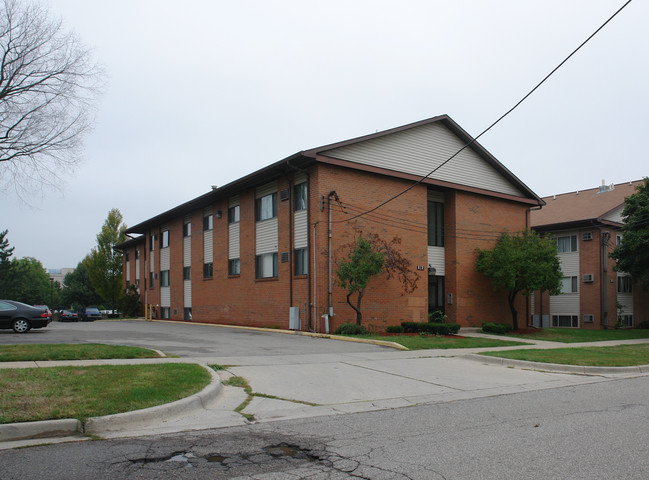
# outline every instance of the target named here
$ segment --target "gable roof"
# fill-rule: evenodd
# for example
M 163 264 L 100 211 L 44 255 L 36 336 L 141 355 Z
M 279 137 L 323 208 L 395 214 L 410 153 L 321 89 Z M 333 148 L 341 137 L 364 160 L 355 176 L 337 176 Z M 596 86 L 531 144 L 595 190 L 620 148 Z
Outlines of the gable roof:
M 126 234 L 144 233 L 149 229 L 179 216 L 213 204 L 217 201 L 275 180 L 292 172 L 300 171 L 314 163 L 332 164 L 401 178 L 412 181 L 419 181 L 424 176 L 463 147 L 463 151 L 428 178 L 423 179 L 421 183 L 499 197 L 531 205 L 544 205 L 543 201 L 529 188 L 447 115 L 442 115 L 372 134 L 298 152 L 255 172 L 206 193 L 127 229 Z M 489 177 L 493 180 L 490 185 L 484 185 L 483 179 Z M 380 163 L 371 160 L 382 156 Z M 417 138 L 412 147 L 408 142 Z M 420 159 L 419 163 L 410 160 L 414 158 Z M 454 167 L 456 163 L 460 164 L 459 168 Z M 386 154 L 378 155 L 385 150 Z
M 637 186 L 643 183 L 642 179 L 635 181 L 617 184 L 545 197 L 542 199 L 547 203 L 539 210 L 531 210 L 531 224 L 534 229 L 549 230 L 584 225 L 603 224 L 622 227 L 621 209 L 623 208 L 625 198 L 635 193 Z

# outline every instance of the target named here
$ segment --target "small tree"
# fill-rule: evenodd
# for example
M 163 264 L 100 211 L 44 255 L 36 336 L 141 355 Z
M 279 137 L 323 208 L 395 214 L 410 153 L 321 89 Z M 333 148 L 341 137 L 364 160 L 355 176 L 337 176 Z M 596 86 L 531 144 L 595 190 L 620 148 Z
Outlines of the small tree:
M 624 224 L 622 228 L 622 241 L 610 255 L 617 263 L 615 270 L 629 273 L 633 279 L 646 288 L 649 286 L 649 178 L 645 178 L 643 183 L 636 188 L 636 192 L 625 199 L 625 205 L 623 210 Z
M 514 331 L 518 329 L 517 311 L 515 307 L 516 296 L 520 293 L 528 297 L 534 290 L 548 291 L 552 294 L 559 294 L 562 276 L 556 244 L 549 238 L 544 238 L 531 231 L 524 231 L 513 235 L 506 232 L 502 234 L 493 249 L 489 250 L 477 249 L 476 270 L 491 278 L 495 290 L 505 291 L 512 316 L 512 323 Z
M 9 298 L 6 292 L 7 287 L 10 285 L 10 277 L 9 272 L 11 268 L 11 263 L 10 259 L 13 254 L 14 247 L 9 247 L 9 243 L 6 237 L 8 230 L 0 231 L 0 298 Z
M 61 303 L 66 308 L 80 307 L 85 308 L 86 306 L 97 305 L 101 302 L 101 298 L 97 293 L 91 283 L 87 267 L 89 260 L 89 254 L 83 261 L 78 264 L 75 270 L 66 275 L 63 281 L 63 287 L 61 293 Z
M 365 294 L 365 290 L 371 279 L 385 271 L 387 279 L 396 278 L 401 282 L 404 293 L 410 293 L 416 289 L 418 275 L 410 269 L 410 261 L 401 255 L 398 247 L 401 243 L 401 238 L 395 237 L 390 241 L 386 241 L 375 234 L 364 236 L 360 231 L 355 241 L 342 248 L 349 251 L 346 259 L 338 262 L 336 274 L 338 285 L 347 291 L 346 301 L 356 313 L 356 324 L 361 326 L 362 320 L 361 302 Z M 357 294 L 355 306 L 352 302 L 351 296 Z
M 93 248 L 87 259 L 86 265 L 92 285 L 99 295 L 106 301 L 111 303 L 112 309 L 116 309 L 116 303 L 123 293 L 122 258 L 122 252 L 113 248 L 126 240 L 125 231 L 127 226 L 121 222 L 123 218 L 118 209 L 111 209 L 100 233 L 97 236 L 97 246 Z

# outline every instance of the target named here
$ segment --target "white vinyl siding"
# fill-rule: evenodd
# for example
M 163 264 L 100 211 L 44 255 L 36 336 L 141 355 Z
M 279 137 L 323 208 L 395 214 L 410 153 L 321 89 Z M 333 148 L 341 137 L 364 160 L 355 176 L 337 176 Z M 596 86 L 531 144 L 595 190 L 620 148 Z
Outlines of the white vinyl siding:
M 169 247 L 160 250 L 160 270 L 170 270 L 170 256 Z
M 294 249 L 303 248 L 307 247 L 308 239 L 308 229 L 307 214 L 307 210 L 301 210 L 294 213 Z
M 203 260 L 204 264 L 213 262 L 213 229 L 203 230 Z M 207 207 L 203 212 L 203 218 L 207 217 L 213 214 L 212 209 Z
M 306 173 L 302 172 L 301 172 L 294 174 L 294 183 L 295 185 L 306 182 L 307 181 L 307 177 Z
M 170 307 L 170 287 L 161 287 L 160 290 L 160 306 L 163 307 Z
M 445 276 L 445 251 L 443 247 L 428 246 L 428 266 L 435 268 L 435 276 Z
M 138 280 L 140 279 L 140 260 L 138 257 L 135 261 L 135 279 Z
M 552 315 L 579 315 L 580 309 L 580 299 L 578 294 L 566 294 L 564 295 L 550 296 L 550 311 Z
M 184 283 L 184 307 L 187 308 L 191 308 L 192 306 L 192 295 L 191 280 L 185 280 Z
M 359 143 L 335 149 L 322 153 L 327 156 L 352 162 L 420 176 L 428 175 L 433 169 L 448 159 L 464 146 L 463 142 L 441 123 L 432 123 Z M 468 147 L 431 175 L 430 178 L 453 183 L 523 197 L 523 193 L 469 147 Z
M 260 222 L 257 222 L 256 227 L 256 255 L 268 253 L 278 252 L 278 218 L 274 218 Z
M 130 261 L 127 261 L 126 264 L 126 280 L 129 284 L 131 280 L 130 267 Z
M 573 277 L 577 277 L 577 292 L 560 294 L 555 296 L 550 296 L 550 315 L 556 316 L 557 315 L 573 315 L 580 316 L 580 296 L 579 292 L 581 283 L 579 256 L 579 249 L 578 244 L 581 238 L 578 232 L 574 231 L 569 232 L 562 232 L 556 235 L 557 238 L 561 238 L 563 249 L 567 251 L 558 254 L 562 274 L 564 278 Z M 576 236 L 577 245 L 575 251 L 571 251 L 573 246 L 572 236 Z
M 271 194 L 277 192 L 277 182 L 272 182 L 256 189 L 256 197 L 257 199 Z
M 183 242 L 183 266 L 191 266 L 191 237 L 184 237 Z
M 621 206 L 610 212 L 606 214 L 603 218 L 603 220 L 615 222 L 622 224 L 624 222 L 622 214 L 625 205 L 621 205 Z
M 617 302 L 621 305 L 623 310 L 622 315 L 633 315 L 633 290 L 631 277 L 627 273 L 618 272 L 616 281 L 617 283 Z M 620 289 L 623 280 L 629 288 Z
M 233 223 L 229 225 L 229 234 L 228 255 L 228 259 L 233 259 L 240 258 L 240 223 Z

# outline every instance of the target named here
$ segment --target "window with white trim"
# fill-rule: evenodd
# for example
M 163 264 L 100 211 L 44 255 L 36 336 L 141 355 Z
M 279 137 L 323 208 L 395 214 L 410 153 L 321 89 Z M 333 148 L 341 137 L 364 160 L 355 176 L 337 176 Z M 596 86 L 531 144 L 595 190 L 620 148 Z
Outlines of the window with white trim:
M 241 206 L 237 205 L 235 206 L 229 207 L 228 212 L 228 222 L 229 224 L 236 223 L 240 221 L 240 207 Z
M 277 193 L 273 193 L 257 199 L 256 198 L 255 207 L 255 215 L 256 221 L 262 221 L 277 217 Z
M 579 326 L 579 319 L 578 315 L 552 315 L 552 327 L 576 328 L 580 327 Z
M 269 278 L 274 278 L 278 276 L 278 256 L 277 252 L 273 253 L 270 253 L 258 255 L 256 257 L 256 279 Z
M 622 294 L 628 294 L 632 293 L 632 278 L 629 276 L 617 276 L 617 293 Z
M 305 182 L 294 186 L 294 211 L 306 210 L 307 206 L 307 183 Z
M 229 259 L 228 264 L 228 274 L 231 275 L 240 275 L 240 260 L 239 258 L 235 258 L 233 259 Z
M 160 272 L 160 286 L 163 287 L 169 287 L 169 270 L 164 270 Z
M 295 250 L 295 275 L 308 275 L 308 253 L 307 248 L 300 248 Z
M 572 293 L 578 293 L 578 276 L 571 276 L 569 277 L 563 277 L 561 281 L 561 294 Z
M 577 252 L 578 248 L 577 245 L 577 235 L 573 235 L 569 236 L 562 236 L 556 238 L 558 253 Z
M 162 232 L 161 237 L 161 248 L 165 248 L 169 247 L 169 230 L 166 230 Z

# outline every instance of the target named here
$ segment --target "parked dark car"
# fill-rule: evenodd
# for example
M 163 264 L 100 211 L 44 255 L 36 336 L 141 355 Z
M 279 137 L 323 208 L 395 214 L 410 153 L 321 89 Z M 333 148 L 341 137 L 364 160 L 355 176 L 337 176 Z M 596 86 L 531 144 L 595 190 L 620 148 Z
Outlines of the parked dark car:
M 71 321 L 75 322 L 79 321 L 79 315 L 75 312 L 68 310 L 61 310 L 59 313 L 59 321 L 63 322 L 66 321 Z
M 86 307 L 85 310 L 77 311 L 80 321 L 93 321 L 102 319 L 102 314 L 97 308 L 93 307 Z
M 47 326 L 51 321 L 51 312 L 45 308 L 39 307 L 34 307 L 23 303 L 10 300 L 0 300 L 0 328 L 4 329 L 8 329 L 12 328 L 16 333 L 25 333 L 34 328 L 42 328 Z

